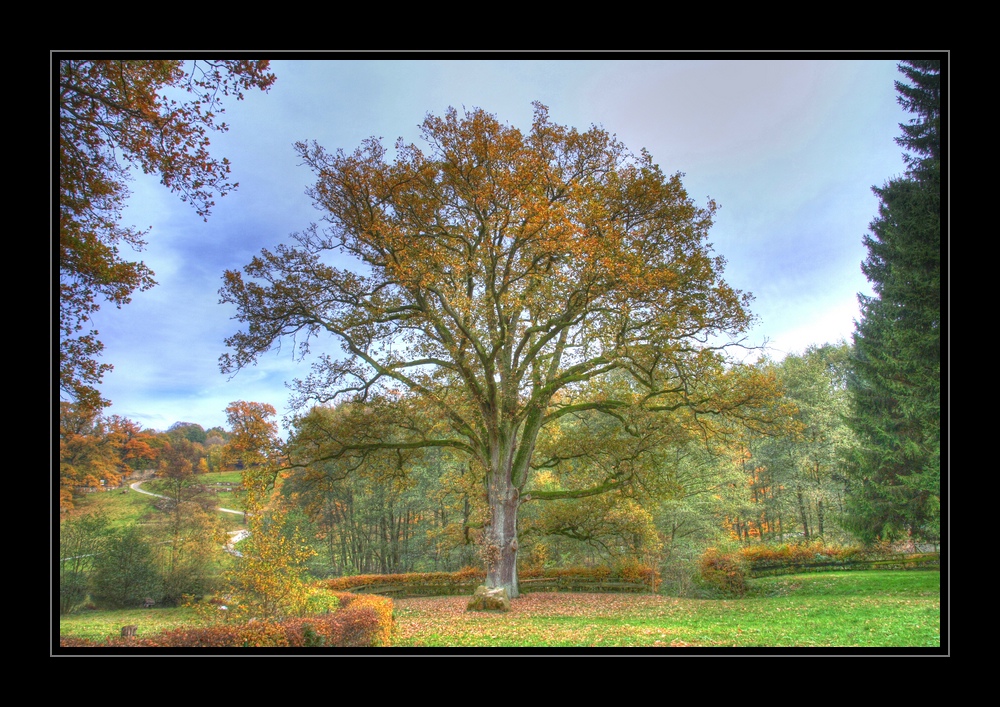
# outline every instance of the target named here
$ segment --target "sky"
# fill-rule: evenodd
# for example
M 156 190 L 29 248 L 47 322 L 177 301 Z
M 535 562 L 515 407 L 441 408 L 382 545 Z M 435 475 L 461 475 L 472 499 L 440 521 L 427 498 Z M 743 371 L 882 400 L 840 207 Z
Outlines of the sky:
M 295 343 L 288 341 L 233 377 L 219 372 L 218 358 L 226 351 L 224 339 L 240 330 L 233 306 L 219 303 L 223 272 L 242 268 L 263 248 L 271 249 L 322 218 L 305 192 L 315 178 L 293 151 L 294 142 L 314 140 L 329 151 L 352 151 L 369 137 L 381 137 L 390 148 L 398 138 L 421 145 L 417 128 L 427 114 L 480 107 L 524 131 L 530 130 L 534 100 L 547 105 L 552 122 L 584 130 L 596 124 L 614 134 L 636 154 L 644 147 L 666 175 L 681 171 L 688 195 L 703 207 L 711 197 L 720 205 L 709 238 L 715 253 L 726 258 L 725 281 L 755 297 L 749 309 L 758 319 L 747 340 L 776 361 L 814 345 L 849 340 L 859 313 L 857 295 L 872 293 L 860 267 L 866 255 L 862 240 L 879 206 L 871 188 L 903 172 L 899 124 L 910 118 L 896 102 L 897 56 L 876 54 L 863 58 L 710 58 L 664 56 L 621 59 L 452 59 L 332 57 L 306 60 L 289 57 L 271 59 L 276 81 L 268 93 L 256 91 L 225 105 L 230 131 L 212 136 L 212 154 L 230 159 L 239 189 L 217 201 L 207 223 L 153 178 L 136 174 L 123 222 L 150 229 L 145 250 L 123 256 L 144 261 L 155 273 L 156 287 L 136 294 L 121 310 L 105 304 L 92 320 L 106 346 L 102 360 L 113 365 L 100 390 L 113 404 L 106 412 L 127 417 L 150 429 L 164 430 L 177 421 L 225 427 L 225 406 L 236 400 L 271 403 L 282 418 L 290 414 L 288 382 L 308 375 L 311 359 L 297 361 Z M 336 342 L 327 341 L 325 350 L 337 352 Z

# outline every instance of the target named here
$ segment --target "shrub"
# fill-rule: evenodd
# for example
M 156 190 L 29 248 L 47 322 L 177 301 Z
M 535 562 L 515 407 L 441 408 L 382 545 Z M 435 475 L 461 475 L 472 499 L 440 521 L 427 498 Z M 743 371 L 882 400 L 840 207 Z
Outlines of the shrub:
M 626 582 L 632 582 L 650 586 L 655 580 L 654 571 L 652 567 L 646 565 L 635 559 L 627 558 L 619 561 L 612 569 L 612 576 Z
M 457 587 L 468 584 L 482 583 L 485 578 L 485 571 L 468 567 L 456 572 L 436 572 L 347 576 L 329 579 L 324 581 L 322 586 L 333 592 L 347 592 L 356 588 L 370 585 L 415 586 L 423 587 L 428 586 L 442 586 L 442 593 L 447 593 L 446 589 Z
M 137 525 L 132 524 L 115 531 L 110 535 L 102 553 L 96 557 L 93 578 L 92 596 L 100 606 L 122 608 L 141 606 L 146 597 L 161 598 L 161 587 L 152 546 Z
M 340 606 L 340 601 L 337 595 L 331 592 L 321 589 L 311 588 L 306 600 L 305 615 L 316 615 L 335 612 Z
M 705 584 L 727 595 L 736 596 L 742 596 L 747 592 L 746 577 L 746 562 L 739 553 L 721 553 L 715 548 L 709 548 L 702 555 L 699 562 L 700 577 Z
M 385 646 L 391 645 L 394 622 L 392 600 L 385 597 L 368 595 L 342 594 L 336 597 L 339 601 L 342 608 L 339 612 L 352 620 L 353 632 L 349 637 L 345 635 L 345 640 L 349 639 L 361 641 L 358 645 Z M 374 616 L 374 623 L 368 617 L 369 613 Z
M 92 513 L 84 516 L 78 516 L 61 523 L 59 535 L 60 550 L 59 583 L 60 614 L 69 613 L 79 607 L 86 599 L 93 572 L 94 560 L 102 554 L 109 532 L 109 522 L 106 515 L 99 513 Z

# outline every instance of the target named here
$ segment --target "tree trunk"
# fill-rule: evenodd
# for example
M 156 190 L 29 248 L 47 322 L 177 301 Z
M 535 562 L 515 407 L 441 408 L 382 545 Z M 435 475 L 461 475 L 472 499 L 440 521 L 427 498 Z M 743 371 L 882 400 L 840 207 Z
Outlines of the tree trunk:
M 485 529 L 482 548 L 487 571 L 486 586 L 492 588 L 505 588 L 511 600 L 519 596 L 517 573 L 517 517 L 519 502 L 519 491 L 508 481 L 494 478 L 488 489 L 489 517 Z
M 801 488 L 797 488 L 797 499 L 799 507 L 800 519 L 803 529 L 804 539 L 809 540 L 810 538 L 810 534 L 808 522 L 808 515 L 804 498 L 803 492 Z

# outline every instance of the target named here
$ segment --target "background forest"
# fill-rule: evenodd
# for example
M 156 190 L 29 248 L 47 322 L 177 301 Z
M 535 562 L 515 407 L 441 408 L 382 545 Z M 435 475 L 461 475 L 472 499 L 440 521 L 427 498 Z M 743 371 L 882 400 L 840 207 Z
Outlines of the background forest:
M 635 474 L 631 483 L 614 493 L 526 505 L 520 522 L 521 562 L 527 568 L 653 564 L 661 569 L 665 591 L 691 592 L 698 557 L 709 547 L 770 543 L 856 543 L 849 512 L 852 484 L 841 463 L 860 447 L 847 421 L 850 404 L 847 381 L 850 349 L 845 343 L 822 346 L 770 365 L 785 392 L 790 417 L 772 430 L 739 425 L 716 430 L 709 440 L 694 431 L 688 439 L 645 449 L 627 462 L 655 469 L 655 474 Z M 181 421 L 164 432 L 141 430 L 123 420 L 75 417 L 68 406 L 63 415 L 61 556 L 70 557 L 111 541 L 136 554 L 123 558 L 113 554 L 92 566 L 77 569 L 78 601 L 88 581 L 101 585 L 102 576 L 121 578 L 122 566 L 138 574 L 131 589 L 120 598 L 98 591 L 94 596 L 113 606 L 151 595 L 161 602 L 179 602 L 182 596 L 207 594 L 219 580 L 217 564 L 225 562 L 225 529 L 237 527 L 239 515 L 224 522 L 214 507 L 242 508 L 240 494 L 218 494 L 218 478 L 231 478 L 238 493 L 240 472 L 223 461 L 231 431 Z M 295 529 L 312 552 L 304 567 L 314 579 L 347 575 L 443 571 L 482 566 L 479 542 L 486 507 L 480 482 L 467 462 L 437 448 L 403 459 L 390 452 L 354 468 L 340 459 L 286 470 L 276 476 L 267 507 L 283 514 L 286 534 Z M 136 481 L 168 498 L 158 500 L 156 514 L 140 524 L 116 528 L 88 513 L 90 494 Z M 574 459 L 569 470 L 558 464 L 537 470 L 535 492 L 560 490 L 564 473 L 579 478 L 580 468 L 600 469 L 608 450 L 597 444 L 588 456 Z M 937 546 L 940 539 L 937 524 L 904 526 L 880 539 Z M 566 418 L 556 434 L 596 434 L 591 420 Z M 65 590 L 71 589 L 72 565 L 63 562 Z M 305 442 L 300 430 L 292 431 L 288 445 Z M 312 415 L 337 415 L 336 408 L 317 408 Z

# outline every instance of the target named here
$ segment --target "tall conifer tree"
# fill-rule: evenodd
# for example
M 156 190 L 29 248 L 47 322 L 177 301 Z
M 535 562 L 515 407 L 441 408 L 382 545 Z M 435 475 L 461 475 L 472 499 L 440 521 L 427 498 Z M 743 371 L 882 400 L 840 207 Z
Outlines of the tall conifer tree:
M 851 424 L 862 443 L 847 465 L 850 490 L 847 523 L 864 541 L 890 540 L 909 535 L 933 539 L 938 535 L 940 520 L 940 293 L 941 220 L 940 137 L 940 60 L 909 60 L 899 66 L 907 81 L 895 82 L 899 103 L 916 116 L 901 127 L 903 134 L 895 140 L 905 149 L 906 174 L 872 190 L 880 199 L 879 213 L 864 240 L 869 254 L 861 268 L 873 286 L 874 296 L 859 295 L 861 317 L 854 334 L 854 359 L 849 383 L 853 404 Z

